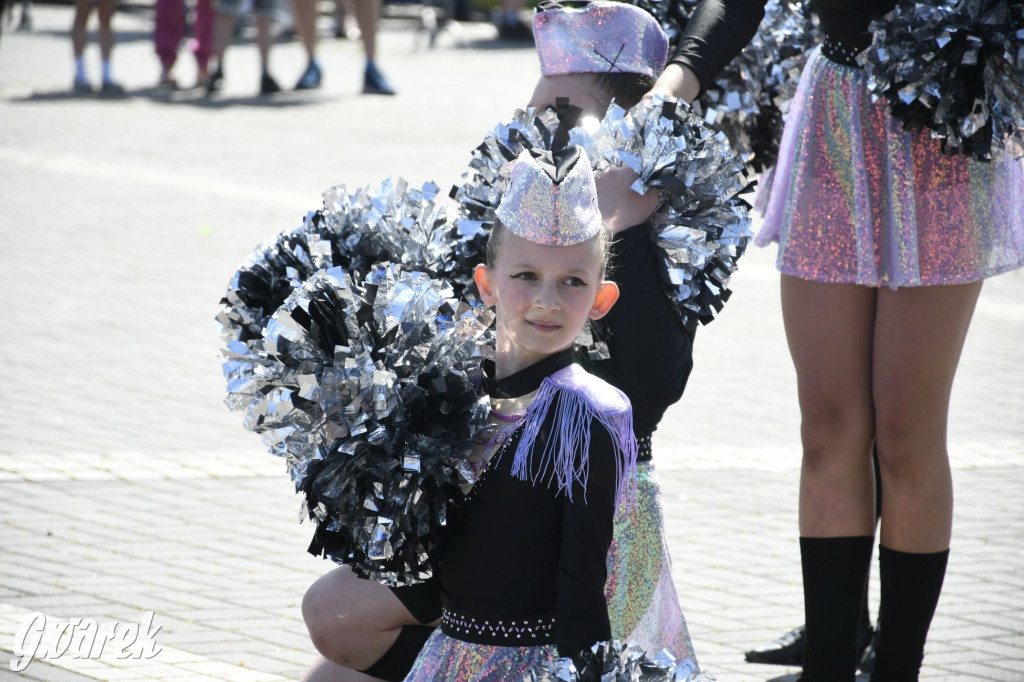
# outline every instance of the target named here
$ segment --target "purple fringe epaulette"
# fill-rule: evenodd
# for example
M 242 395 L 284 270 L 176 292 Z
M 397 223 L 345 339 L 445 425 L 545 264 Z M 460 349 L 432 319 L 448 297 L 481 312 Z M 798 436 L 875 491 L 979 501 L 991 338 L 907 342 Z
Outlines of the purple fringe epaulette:
M 574 482 L 578 483 L 586 494 L 589 469 L 589 454 L 592 428 L 595 420 L 607 430 L 613 443 L 616 465 L 616 480 L 617 502 L 624 496 L 631 497 L 638 450 L 632 423 L 632 410 L 628 399 L 621 391 L 577 365 L 570 365 L 544 378 L 526 414 L 524 430 L 515 453 L 511 474 L 535 484 L 538 480 L 557 481 L 559 491 L 564 491 L 571 501 Z M 552 430 L 541 452 L 534 453 L 536 441 L 549 409 L 555 410 Z

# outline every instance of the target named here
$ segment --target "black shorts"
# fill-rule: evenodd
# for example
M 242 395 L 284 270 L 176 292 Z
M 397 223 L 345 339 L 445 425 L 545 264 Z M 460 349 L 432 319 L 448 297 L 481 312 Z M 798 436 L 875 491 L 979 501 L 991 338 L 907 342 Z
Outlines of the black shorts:
M 426 582 L 410 586 L 390 587 L 391 591 L 401 602 L 413 617 L 421 624 L 427 625 L 436 621 L 441 617 L 442 609 L 440 595 L 436 581 L 431 580 Z

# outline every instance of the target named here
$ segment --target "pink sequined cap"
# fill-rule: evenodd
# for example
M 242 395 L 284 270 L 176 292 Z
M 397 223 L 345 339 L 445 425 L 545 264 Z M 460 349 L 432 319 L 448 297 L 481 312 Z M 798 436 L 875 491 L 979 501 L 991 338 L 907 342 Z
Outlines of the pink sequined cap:
M 667 62 L 668 41 L 664 32 L 652 15 L 636 6 L 618 2 L 594 1 L 580 7 L 562 6 L 553 3 L 539 7 L 533 18 L 533 28 L 542 74 L 546 76 L 581 73 L 632 73 L 658 77 Z
M 595 182 L 588 157 L 581 147 L 569 146 L 552 154 L 545 152 L 536 156 L 525 150 L 511 165 L 507 189 L 496 211 L 497 217 L 510 232 L 529 241 L 546 246 L 568 246 L 586 241 L 596 236 L 602 227 Z

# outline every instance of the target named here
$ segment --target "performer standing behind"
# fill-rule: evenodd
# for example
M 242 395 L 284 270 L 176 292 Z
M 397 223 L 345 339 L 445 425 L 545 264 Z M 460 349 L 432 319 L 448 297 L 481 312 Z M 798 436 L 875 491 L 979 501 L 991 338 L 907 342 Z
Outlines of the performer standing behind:
M 869 21 L 895 8 L 894 0 L 817 0 L 812 3 L 827 38 L 812 52 L 787 120 L 760 244 L 778 239 L 783 318 L 797 375 L 803 449 L 799 520 L 806 622 L 806 644 L 801 681 L 845 682 L 854 680 L 863 592 L 874 539 L 874 492 L 871 445 L 876 442 L 882 480 L 880 555 L 881 627 L 872 681 L 918 680 L 926 637 L 942 586 L 950 546 L 953 497 L 945 428 L 953 379 L 983 279 L 1024 265 L 1024 168 L 1002 152 L 986 163 L 946 154 L 928 132 L 908 133 L 889 113 L 885 99 L 873 103 L 855 55 L 870 44 Z M 702 3 L 654 92 L 692 99 L 743 46 L 760 21 L 764 0 L 715 0 Z
M 691 370 L 694 331 L 685 329 L 664 290 L 660 272 L 660 257 L 647 222 L 657 205 L 657 190 L 640 196 L 630 186 L 635 176 L 629 168 L 619 167 L 595 175 L 605 225 L 613 235 L 611 277 L 620 288 L 620 301 L 603 320 L 608 333 L 609 359 L 587 363 L 588 369 L 626 393 L 632 405 L 639 450 L 637 504 L 618 510 L 608 565 L 609 579 L 606 590 L 614 639 L 634 642 L 652 654 L 666 648 L 679 659 L 696 658 L 674 584 L 664 531 L 660 488 L 652 458 L 652 436 L 668 407 L 680 400 Z M 534 35 L 542 73 L 528 105 L 540 109 L 555 105 L 558 98 L 566 98 L 586 116 L 603 117 L 612 101 L 626 110 L 637 103 L 666 65 L 668 40 L 653 16 L 641 9 L 621 2 L 546 2 L 539 5 L 534 20 Z M 601 55 L 615 55 L 614 65 Z

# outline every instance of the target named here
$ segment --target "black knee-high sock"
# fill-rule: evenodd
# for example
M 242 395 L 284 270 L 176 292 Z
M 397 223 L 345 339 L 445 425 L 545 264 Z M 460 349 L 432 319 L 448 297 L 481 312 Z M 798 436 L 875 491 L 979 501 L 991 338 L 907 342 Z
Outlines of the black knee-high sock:
M 949 551 L 923 554 L 906 553 L 879 546 L 879 557 L 881 592 L 880 618 L 884 623 L 878 642 L 875 665 L 871 678 L 872 682 L 913 682 L 917 680 L 923 659 L 924 647 L 931 621 L 935 611 L 941 590 L 948 560 Z
M 863 604 L 865 577 L 869 569 L 874 540 L 873 536 L 854 536 L 856 537 L 800 538 L 805 606 L 806 638 L 801 682 L 852 682 L 855 678 L 858 654 L 857 641 Z
M 423 646 L 434 630 L 434 626 L 416 625 L 403 626 L 398 637 L 392 646 L 370 667 L 361 671 L 365 674 L 389 682 L 401 682 L 409 673 L 415 660 Z

